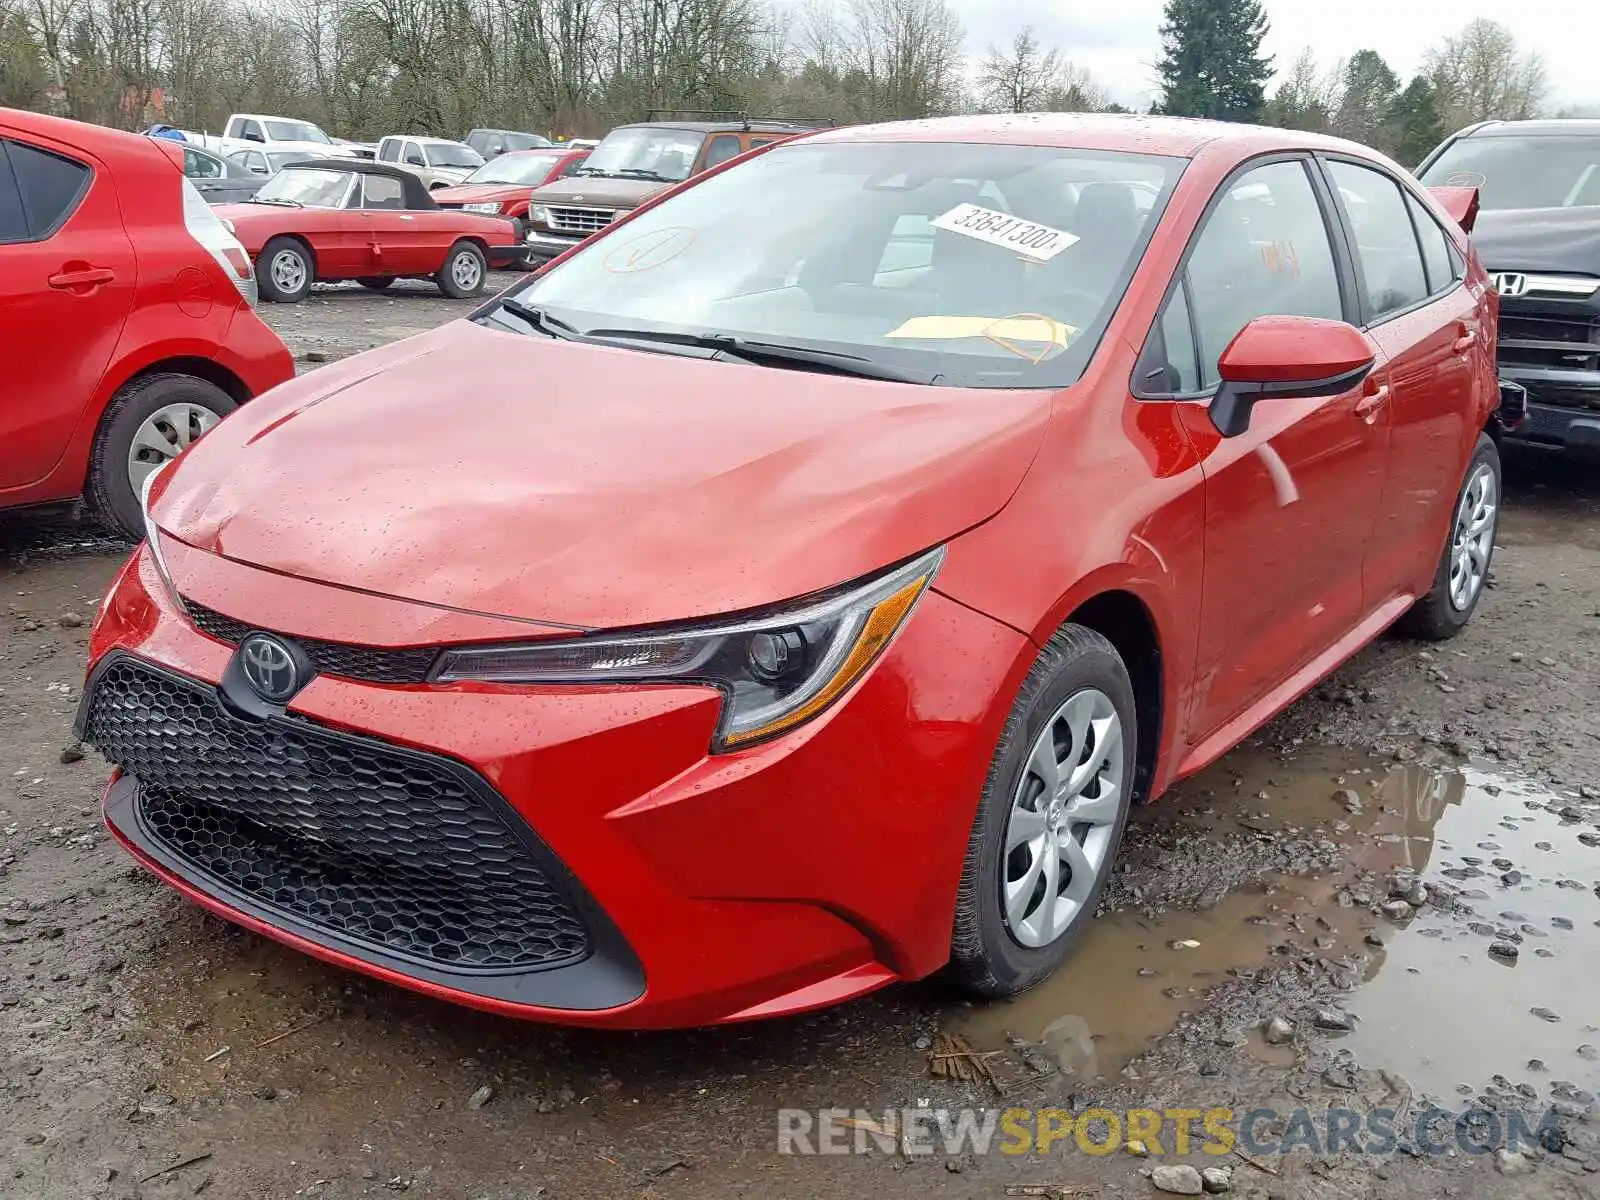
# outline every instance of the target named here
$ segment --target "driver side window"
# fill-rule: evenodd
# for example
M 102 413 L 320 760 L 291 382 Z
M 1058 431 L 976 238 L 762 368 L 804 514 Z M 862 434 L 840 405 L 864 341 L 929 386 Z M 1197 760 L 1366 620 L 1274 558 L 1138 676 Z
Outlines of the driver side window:
M 1173 394 L 1213 388 L 1221 381 L 1216 364 L 1224 349 L 1247 323 L 1262 315 L 1293 315 L 1343 320 L 1343 302 L 1327 222 L 1303 160 L 1268 163 L 1242 174 L 1226 186 L 1192 247 L 1183 277 L 1187 286 L 1175 289 L 1141 359 L 1135 382 L 1137 390 Z M 1198 379 L 1184 368 L 1193 361 Z

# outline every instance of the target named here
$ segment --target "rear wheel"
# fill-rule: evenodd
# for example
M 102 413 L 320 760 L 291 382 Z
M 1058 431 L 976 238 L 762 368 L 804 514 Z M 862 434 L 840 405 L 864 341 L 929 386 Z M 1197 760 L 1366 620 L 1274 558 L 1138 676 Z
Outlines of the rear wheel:
M 474 242 L 461 241 L 452 246 L 435 278 L 436 284 L 445 295 L 455 299 L 465 299 L 481 294 L 485 286 L 487 275 L 487 264 L 484 254 Z
M 382 291 L 388 289 L 395 281 L 395 277 L 363 277 L 358 279 L 358 283 L 364 288 L 375 291 Z
M 1486 585 L 1497 531 L 1502 468 L 1497 446 L 1487 434 L 1480 434 L 1457 498 L 1455 513 L 1430 591 L 1407 612 L 1398 626 L 1402 633 L 1427 640 L 1442 640 L 1457 636 L 1472 618 Z
M 1047 643 L 1022 687 L 1003 732 L 975 818 L 958 893 L 949 976 L 966 990 L 988 997 L 1017 994 L 1053 973 L 1091 920 L 1110 873 L 1127 818 L 1135 773 L 1136 715 L 1131 679 L 1117 651 L 1100 633 L 1068 624 Z
M 296 303 L 309 294 L 315 275 L 314 266 L 310 252 L 304 243 L 290 237 L 276 237 L 267 243 L 258 259 L 258 282 L 261 296 L 268 300 L 281 303 Z
M 146 479 L 237 407 L 233 399 L 216 385 L 193 376 L 164 373 L 138 378 L 119 391 L 105 412 L 92 449 L 86 494 L 96 512 L 135 539 L 144 536 L 141 496 Z

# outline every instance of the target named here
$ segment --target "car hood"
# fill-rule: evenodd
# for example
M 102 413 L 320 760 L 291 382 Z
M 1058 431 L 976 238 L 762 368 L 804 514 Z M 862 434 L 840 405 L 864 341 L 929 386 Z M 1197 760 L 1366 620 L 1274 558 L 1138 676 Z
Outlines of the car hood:
M 482 202 L 520 200 L 528 197 L 531 188 L 528 184 L 484 183 L 451 186 L 434 190 L 431 194 L 439 204 L 458 204 Z
M 1600 207 L 1480 211 L 1471 237 L 1486 268 L 1492 271 L 1549 272 L 1600 275 Z
M 455 322 L 430 333 L 320 369 L 245 405 L 180 459 L 157 492 L 152 513 L 160 529 L 198 549 L 295 577 L 475 612 L 590 628 L 633 626 L 747 610 L 817 591 L 890 565 L 987 519 L 1007 504 L 1033 459 L 1050 409 L 1050 393 L 922 387 L 546 340 Z
M 610 208 L 635 208 L 672 184 L 649 180 L 600 176 L 572 176 L 543 186 L 535 190 L 530 199 L 535 204 L 558 205 L 582 205 Z

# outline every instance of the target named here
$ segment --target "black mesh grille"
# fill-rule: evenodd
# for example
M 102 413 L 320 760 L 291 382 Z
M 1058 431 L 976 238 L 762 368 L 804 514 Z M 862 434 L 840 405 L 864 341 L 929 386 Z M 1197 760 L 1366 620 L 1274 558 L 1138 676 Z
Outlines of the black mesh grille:
M 209 687 L 178 679 L 126 657 L 103 669 L 89 696 L 84 738 L 140 782 L 140 812 L 150 833 L 196 869 L 263 905 L 384 950 L 459 969 L 535 969 L 571 963 L 588 953 L 588 932 L 520 837 L 469 782 L 465 767 L 372 740 L 333 733 L 291 716 L 253 723 L 230 716 Z
M 394 649 L 361 646 L 344 643 L 313 640 L 295 637 L 294 641 L 304 650 L 319 672 L 362 681 L 390 684 L 420 683 L 426 680 L 438 653 L 434 647 Z M 184 606 L 194 624 L 204 633 L 231 646 L 237 646 L 246 636 L 257 628 L 186 599 Z

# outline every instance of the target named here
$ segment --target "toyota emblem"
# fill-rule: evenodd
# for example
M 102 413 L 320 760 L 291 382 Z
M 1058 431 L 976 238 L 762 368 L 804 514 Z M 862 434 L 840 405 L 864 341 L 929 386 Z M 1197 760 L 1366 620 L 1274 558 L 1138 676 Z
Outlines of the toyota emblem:
M 250 686 L 263 700 L 280 705 L 293 696 L 300 686 L 299 669 L 296 660 L 287 647 L 277 638 L 264 634 L 252 634 L 239 645 L 238 656 L 241 669 Z

